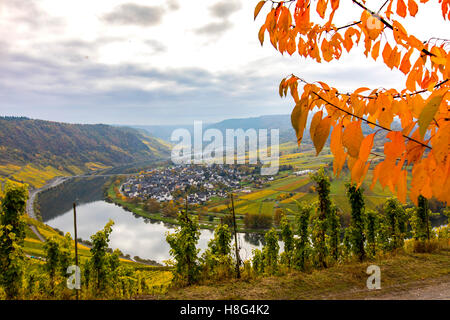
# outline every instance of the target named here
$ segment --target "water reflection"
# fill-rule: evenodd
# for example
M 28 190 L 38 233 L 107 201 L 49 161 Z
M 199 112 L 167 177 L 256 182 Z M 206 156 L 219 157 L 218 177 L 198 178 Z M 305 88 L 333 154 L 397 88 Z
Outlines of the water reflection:
M 109 178 L 83 178 L 81 179 L 72 179 L 58 186 L 39 195 L 38 202 L 41 214 L 45 223 L 64 232 L 69 232 L 73 235 L 73 221 L 72 204 L 75 200 L 78 204 L 77 213 L 78 237 L 87 240 L 96 232 L 102 228 L 111 218 L 115 223 L 111 236 L 110 247 L 119 249 L 125 254 L 136 255 L 142 258 L 155 260 L 159 262 L 170 258 L 169 252 L 170 248 L 165 239 L 167 232 L 173 232 L 176 226 L 142 217 L 126 210 L 121 207 L 103 200 L 103 185 Z M 242 259 L 250 259 L 253 248 L 261 248 L 264 236 L 260 234 L 238 234 L 238 242 Z M 202 252 L 207 247 L 207 243 L 214 233 L 210 230 L 202 229 L 198 245 Z

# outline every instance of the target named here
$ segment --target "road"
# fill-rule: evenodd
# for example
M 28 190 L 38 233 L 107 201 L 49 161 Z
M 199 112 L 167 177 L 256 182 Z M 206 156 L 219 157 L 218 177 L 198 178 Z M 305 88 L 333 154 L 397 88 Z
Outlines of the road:
M 73 176 L 57 177 L 48 182 L 46 185 L 40 188 L 29 191 L 29 198 L 26 207 L 26 211 L 31 218 L 36 219 L 38 218 L 34 210 L 34 204 L 36 197 L 39 193 L 43 191 L 57 186 L 66 181 L 70 179 L 76 178 L 99 177 L 106 177 L 126 175 L 132 175 L 130 174 L 101 174 L 97 175 L 79 175 Z M 30 228 L 42 242 L 46 241 L 44 237 L 40 234 L 36 227 L 32 225 L 29 225 Z
M 34 202 L 38 193 L 48 189 L 56 186 L 62 183 L 68 179 L 67 177 L 57 177 L 44 186 L 38 189 L 34 189 L 29 192 L 29 198 L 27 202 L 26 210 L 29 216 L 34 219 L 37 219 L 36 212 L 35 214 L 34 207 Z M 30 229 L 34 232 L 41 242 L 45 242 L 46 241 L 44 237 L 42 236 L 34 225 L 29 225 Z
M 72 176 L 58 177 L 53 179 L 43 187 L 29 191 L 29 196 L 26 207 L 26 211 L 31 218 L 36 219 L 38 218 L 34 210 L 34 203 L 37 195 L 41 192 L 51 188 L 55 187 L 68 180 L 75 178 L 100 177 L 124 176 L 128 176 L 133 174 L 105 174 L 103 175 L 82 175 Z M 39 232 L 37 228 L 33 225 L 29 225 L 30 229 L 34 232 L 41 242 L 45 242 L 47 240 Z M 121 258 L 136 262 L 134 259 L 121 256 Z M 86 244 L 82 244 L 84 245 L 90 248 L 90 246 Z M 141 262 L 143 264 L 149 264 L 145 263 Z

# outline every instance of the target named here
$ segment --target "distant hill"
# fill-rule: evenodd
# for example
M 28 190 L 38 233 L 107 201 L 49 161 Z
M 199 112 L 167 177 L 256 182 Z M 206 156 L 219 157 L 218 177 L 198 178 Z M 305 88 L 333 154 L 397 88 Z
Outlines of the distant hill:
M 246 130 L 252 128 L 257 130 L 260 129 L 269 129 L 269 134 L 271 129 L 279 129 L 281 143 L 295 140 L 295 132 L 291 125 L 290 115 L 269 115 L 258 117 L 244 118 L 228 119 L 215 123 L 203 123 L 203 131 L 212 128 L 220 130 L 225 134 L 225 129 L 241 129 Z M 170 138 L 173 131 L 180 128 L 186 129 L 193 134 L 193 124 L 188 125 L 159 125 L 137 126 L 131 126 L 134 128 L 144 129 L 149 133 L 154 136 L 170 142 Z
M 226 129 L 241 129 L 246 130 L 252 128 L 257 130 L 260 129 L 268 129 L 269 134 L 271 129 L 279 129 L 279 135 L 280 143 L 292 142 L 296 143 L 296 136 L 291 124 L 291 117 L 288 113 L 283 115 L 266 115 L 257 117 L 243 118 L 228 119 L 212 124 L 203 124 L 203 129 L 204 131 L 209 128 L 214 128 L 220 130 L 225 134 Z M 166 141 L 170 141 L 171 134 L 175 129 L 182 128 L 189 130 L 192 135 L 193 129 L 193 125 L 181 125 L 177 126 L 171 125 L 165 126 L 134 126 L 132 127 L 146 130 L 147 132 Z M 313 115 L 312 112 L 307 119 L 307 128 L 304 133 L 303 143 L 311 143 L 309 131 L 309 125 Z M 374 132 L 367 124 L 363 123 L 362 128 L 364 135 Z M 385 134 L 381 132 L 377 135 L 376 139 L 384 139 Z M 398 124 L 394 121 L 393 129 L 397 128 Z
M 75 175 L 125 164 L 148 160 L 165 158 L 170 154 L 167 144 L 159 139 L 152 137 L 144 131 L 123 127 L 116 127 L 100 124 L 93 125 L 79 124 L 70 124 L 24 118 L 10 117 L 0 117 L 0 181 L 8 177 L 14 180 L 27 182 L 36 187 L 40 186 L 48 180 L 59 175 Z

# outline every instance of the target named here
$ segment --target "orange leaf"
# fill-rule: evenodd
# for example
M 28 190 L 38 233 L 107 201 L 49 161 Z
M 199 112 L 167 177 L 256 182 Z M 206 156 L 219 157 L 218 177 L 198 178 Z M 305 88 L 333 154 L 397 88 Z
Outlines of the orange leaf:
M 397 0 L 397 9 L 396 11 L 398 15 L 404 18 L 405 16 L 406 18 L 406 6 L 403 0 Z
M 325 15 L 325 12 L 327 8 L 327 2 L 326 4 L 325 0 L 319 0 L 317 4 L 316 10 L 320 17 L 323 19 Z
M 266 25 L 262 25 L 262 26 L 259 31 L 258 36 L 259 40 L 261 44 L 262 47 L 264 40 L 264 34 L 266 30 Z
M 337 124 L 333 129 L 330 140 L 330 149 L 334 156 L 333 163 L 333 171 L 336 176 L 339 176 L 339 174 L 345 162 L 347 154 L 344 151 L 342 143 L 342 124 Z
M 404 56 L 401 62 L 400 67 L 399 69 L 406 75 L 410 70 L 411 68 L 410 57 L 413 51 L 413 49 L 410 49 Z
M 323 119 L 322 118 L 320 122 L 317 126 L 314 133 L 314 137 L 313 140 L 316 151 L 316 155 L 318 155 L 323 148 L 324 145 L 328 137 L 330 129 L 331 123 L 331 118 L 332 117 L 328 116 Z
M 310 135 L 311 139 L 313 139 L 315 132 L 316 128 L 320 122 L 322 118 L 323 114 L 324 113 L 320 110 L 321 111 L 316 112 L 313 117 L 310 124 Z
M 394 160 L 401 156 L 405 149 L 404 137 L 403 136 L 401 132 L 402 131 L 390 131 L 385 137 L 391 140 L 390 142 L 386 142 L 384 146 L 384 154 L 386 155 L 386 159 L 389 159 Z
M 375 133 L 372 133 L 367 136 L 362 140 L 359 153 L 359 159 L 364 163 L 367 161 L 370 154 L 371 150 L 373 146 L 374 136 L 375 138 Z
M 401 170 L 397 182 L 397 197 L 401 203 L 406 203 L 407 180 L 407 171 L 403 170 Z
M 408 38 L 408 43 L 413 47 L 420 51 L 423 50 L 424 46 L 424 44 L 422 42 L 412 35 L 409 35 Z
M 382 166 L 383 162 L 382 162 L 378 164 L 377 164 L 374 169 L 372 173 L 373 178 L 372 179 L 372 183 L 370 187 L 370 188 L 372 191 L 378 179 L 380 171 L 381 171 Z
M 258 2 L 258 3 L 255 8 L 254 13 L 254 20 L 255 20 L 263 6 L 263 5 L 267 2 L 263 0 L 263 1 Z
M 408 8 L 410 15 L 414 17 L 417 14 L 418 10 L 418 6 L 414 0 L 408 0 Z
M 389 66 L 389 59 L 391 55 L 392 51 L 392 49 L 388 42 L 386 43 L 383 50 L 382 54 L 385 64 Z
M 361 121 L 354 121 L 349 124 L 345 129 L 342 138 L 343 144 L 347 149 L 348 152 L 351 157 L 356 158 L 358 157 L 361 143 L 364 138 L 361 127 Z
M 332 60 L 333 59 L 331 49 L 330 51 L 330 46 L 329 42 L 325 39 L 322 41 L 321 48 L 324 60 L 328 62 Z
M 379 54 L 379 52 L 380 44 L 381 40 L 377 42 L 373 47 L 371 53 L 372 58 L 375 60 L 376 60 Z

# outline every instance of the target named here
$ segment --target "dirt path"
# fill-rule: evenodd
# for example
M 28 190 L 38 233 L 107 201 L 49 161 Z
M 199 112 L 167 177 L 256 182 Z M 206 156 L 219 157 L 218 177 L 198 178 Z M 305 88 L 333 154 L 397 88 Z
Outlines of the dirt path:
M 446 275 L 441 277 L 409 282 L 396 286 L 383 287 L 379 290 L 370 290 L 364 289 L 352 290 L 336 294 L 331 294 L 320 297 L 318 299 L 358 300 L 450 300 L 450 275 Z
M 446 277 L 435 279 L 428 282 L 424 283 L 424 281 L 420 282 L 416 282 L 412 284 L 406 288 L 401 288 L 399 292 L 394 290 L 388 293 L 378 295 L 371 297 L 367 297 L 367 299 L 390 300 L 450 300 L 450 276 L 446 276 Z

